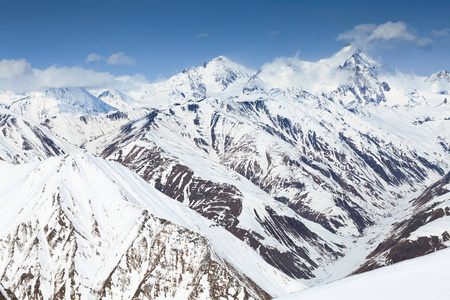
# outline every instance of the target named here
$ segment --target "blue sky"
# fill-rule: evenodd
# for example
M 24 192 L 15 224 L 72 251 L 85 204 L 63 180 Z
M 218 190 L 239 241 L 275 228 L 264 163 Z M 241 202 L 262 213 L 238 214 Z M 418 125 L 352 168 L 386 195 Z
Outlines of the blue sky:
M 192 1 L 154 1 L 130 0 L 126 1 L 108 0 L 11 1 L 1 0 L 0 19 L 0 59 L 25 59 L 33 68 L 44 69 L 53 65 L 71 67 L 75 66 L 100 72 L 108 72 L 116 76 L 127 74 L 141 74 L 151 81 L 161 77 L 169 77 L 186 67 L 197 66 L 219 55 L 224 55 L 237 62 L 256 69 L 277 57 L 298 55 L 301 59 L 313 61 L 330 56 L 348 42 L 358 43 L 363 50 L 383 64 L 386 69 L 426 75 L 442 69 L 450 70 L 450 1 L 393 0 L 365 1 L 273 1 L 266 0 Z M 397 35 L 389 36 L 390 27 L 378 27 L 387 23 L 396 25 Z M 385 32 L 374 39 L 373 32 L 385 28 Z M 354 27 L 362 24 L 371 24 L 364 27 Z

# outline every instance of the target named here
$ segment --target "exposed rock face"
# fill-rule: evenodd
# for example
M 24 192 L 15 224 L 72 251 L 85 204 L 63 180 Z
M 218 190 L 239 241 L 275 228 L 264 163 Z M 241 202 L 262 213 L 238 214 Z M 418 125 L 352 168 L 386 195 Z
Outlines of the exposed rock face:
M 272 208 L 269 204 L 259 205 L 253 209 L 244 209 L 250 205 L 245 203 L 246 197 L 236 185 L 211 180 L 209 176 L 198 175 L 187 165 L 181 163 L 182 157 L 175 157 L 165 151 L 149 138 L 148 133 L 158 127 L 156 119 L 159 114 L 155 112 L 135 124 L 123 127 L 119 138 L 114 138 L 117 142 L 110 145 L 101 153 L 102 157 L 116 160 L 134 171 L 159 190 L 175 200 L 183 203 L 203 216 L 213 221 L 253 247 L 267 262 L 293 277 L 298 278 L 310 278 L 314 276 L 311 271 L 319 266 L 310 256 L 319 255 L 324 261 L 336 258 L 341 255 L 341 249 L 334 244 L 324 240 L 320 235 L 311 231 L 300 218 L 276 208 Z M 247 228 L 239 223 L 243 215 L 249 216 L 256 227 Z M 276 245 L 267 244 L 266 239 L 276 239 Z M 276 201 L 266 195 L 262 197 L 276 205 Z M 287 233 L 283 228 L 291 228 Z M 199 143 L 199 148 L 205 144 Z M 305 240 L 308 244 L 304 245 Z

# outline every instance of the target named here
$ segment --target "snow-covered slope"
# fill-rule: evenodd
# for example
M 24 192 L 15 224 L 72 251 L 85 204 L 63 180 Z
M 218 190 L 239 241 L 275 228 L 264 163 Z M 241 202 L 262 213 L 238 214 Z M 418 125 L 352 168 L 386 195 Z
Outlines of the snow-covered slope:
M 58 138 L 45 128 L 22 116 L 16 114 L 6 109 L 0 108 L 0 160 L 16 164 L 25 162 L 42 160 L 49 157 L 63 154 L 69 152 L 77 152 L 76 148 Z
M 301 90 L 265 94 L 268 99 L 260 100 L 260 96 L 244 95 L 242 99 L 206 99 L 200 102 L 174 106 L 167 110 L 155 110 L 144 118 L 129 124 L 103 141 L 95 140 L 101 156 L 118 161 L 135 171 L 154 186 L 174 199 L 184 203 L 245 240 L 256 249 L 264 249 L 261 255 L 270 263 L 292 276 L 303 278 L 315 277 L 313 270 L 341 256 L 354 238 L 363 234 L 364 230 L 390 214 L 400 199 L 407 199 L 412 192 L 440 177 L 448 166 L 445 159 L 437 155 L 429 155 L 430 150 L 446 155 L 435 141 L 429 148 L 411 147 L 405 137 L 379 130 L 377 122 L 365 120 L 365 115 L 358 115 L 325 98 L 316 97 Z M 296 231 L 282 239 L 279 234 L 286 225 Z M 294 262 L 286 265 L 286 258 Z
M 299 299 L 303 300 L 332 299 L 339 300 L 358 299 L 377 300 L 381 299 L 392 300 L 419 300 L 423 299 L 438 300 L 450 298 L 450 278 L 447 273 L 450 267 L 450 249 L 446 249 L 441 251 L 418 258 L 358 275 L 351 276 L 342 280 L 337 281 L 327 285 L 306 289 L 298 293 L 277 298 L 277 300 L 290 300 Z
M 383 94 L 390 88 L 375 77 L 378 73 L 376 64 L 361 52 L 345 47 L 332 58 L 313 63 L 294 60 L 264 66 L 257 74 L 251 77 L 245 87 L 213 96 L 206 93 L 202 99 L 185 99 L 185 103 L 166 103 L 167 108 L 154 109 L 146 117 L 130 123 L 107 136 L 86 145 L 89 150 L 103 157 L 115 160 L 135 171 L 152 185 L 172 198 L 190 207 L 247 242 L 268 262 L 293 277 L 310 278 L 330 275 L 322 269 L 345 254 L 371 226 L 384 226 L 384 220 L 416 194 L 449 170 L 449 153 L 442 145 L 448 141 L 446 134 L 449 125 L 442 116 L 438 123 L 440 130 L 431 130 L 413 121 L 426 112 L 444 116 L 447 112 L 446 108 L 417 109 L 414 114 L 408 114 L 410 107 L 388 107 Z M 327 94 L 318 90 L 312 93 L 296 87 L 298 78 L 324 69 L 325 78 L 331 74 L 344 74 L 348 76 Z M 340 91 L 355 89 L 348 95 L 354 104 L 344 105 Z M 254 89 L 247 88 L 256 78 L 264 84 Z M 364 264 L 365 258 L 361 255 L 359 262 Z M 285 226 L 294 231 L 286 233 Z M 348 267 L 348 273 L 355 270 Z
M 193 136 L 194 140 L 183 138 L 183 134 L 191 134 L 187 129 L 185 133 L 171 127 L 172 123 L 159 122 L 172 114 L 155 111 L 144 118 L 123 127 L 117 136 L 112 135 L 103 143 L 100 151 L 102 157 L 116 160 L 133 170 L 158 189 L 174 199 L 183 203 L 226 229 L 249 244 L 268 262 L 294 277 L 309 278 L 313 276 L 311 270 L 317 267 L 318 261 L 324 263 L 342 254 L 339 242 L 326 229 L 303 218 L 256 186 L 250 181 L 233 170 L 215 161 L 201 148 L 196 147 L 206 145 Z M 290 231 L 284 231 L 284 227 L 290 227 Z M 165 137 L 171 136 L 170 140 Z
M 130 110 L 133 106 L 138 105 L 139 102 L 127 95 L 117 90 L 113 90 L 111 91 L 105 91 L 101 93 L 98 97 L 98 99 L 99 99 L 111 106 L 116 108 L 122 111 Z
M 9 110 L 26 117 L 44 126 L 56 135 L 65 140 L 78 147 L 86 143 L 104 135 L 126 123 L 134 119 L 145 115 L 147 109 L 132 107 L 135 102 L 131 98 L 120 92 L 116 91 L 106 92 L 99 96 L 112 104 L 118 104 L 121 111 L 89 93 L 84 88 L 52 88 L 44 92 L 30 92 L 27 97 L 17 100 L 6 106 Z
M 1 284 L 11 298 L 26 299 L 64 297 L 81 299 L 92 298 L 141 297 L 186 299 L 190 297 L 198 299 L 223 296 L 234 298 L 249 297 L 255 299 L 264 299 L 304 287 L 268 265 L 247 246 L 220 227 L 214 227 L 212 223 L 180 204 L 169 200 L 130 171 L 116 163 L 106 161 L 86 155 L 67 155 L 48 159 L 41 163 L 34 163 L 15 166 L 2 162 L 1 168 L 10 175 L 0 183 L 1 218 L 0 231 L 0 268 Z
M 256 72 L 221 57 L 157 83 L 144 83 L 136 90 L 95 92 L 96 97 L 82 89 L 51 89 L 46 92 L 29 92 L 19 101 L 15 93 L 4 92 L 0 139 L 2 159 L 14 163 L 30 161 L 36 163 L 15 167 L 4 164 L 4 170 L 14 178 L 2 178 L 4 193 L 22 201 L 5 204 L 7 208 L 20 213 L 17 221 L 6 218 L 4 242 L 0 257 L 14 268 L 4 267 L 8 292 L 37 297 L 40 291 L 38 284 L 46 285 L 46 293 L 81 291 L 85 295 L 114 298 L 150 290 L 153 296 L 185 298 L 189 293 L 197 298 L 244 297 L 264 298 L 303 288 L 293 277 L 308 285 L 316 285 L 342 278 L 351 273 L 399 261 L 398 256 L 409 258 L 446 247 L 448 243 L 448 176 L 450 169 L 450 107 L 448 101 L 450 85 L 443 75 L 432 82 L 423 77 L 385 73 L 377 62 L 351 46 L 346 46 L 331 57 L 311 63 L 295 58 L 280 58 L 263 66 Z M 67 253 L 64 259 L 45 255 L 47 248 Z M 72 154 L 87 151 L 108 160 Z M 113 249 L 120 259 L 111 258 L 106 249 Z M 158 286 L 152 279 L 169 277 Z M 36 203 L 46 209 L 36 215 Z M 16 215 L 10 210 L 5 210 L 11 219 Z M 40 164 L 36 161 L 59 155 Z M 63 281 L 71 276 L 77 280 L 73 282 Z M 66 243 L 53 243 L 58 237 Z M 155 251 L 164 255 L 155 257 Z
M 23 98 L 24 96 L 23 94 L 14 92 L 12 91 L 0 91 L 0 107 L 8 105 L 15 101 Z
M 449 83 L 450 83 L 450 74 L 448 71 L 442 70 L 440 71 L 435 73 L 429 76 L 425 79 L 425 82 L 434 83 L 442 81 Z

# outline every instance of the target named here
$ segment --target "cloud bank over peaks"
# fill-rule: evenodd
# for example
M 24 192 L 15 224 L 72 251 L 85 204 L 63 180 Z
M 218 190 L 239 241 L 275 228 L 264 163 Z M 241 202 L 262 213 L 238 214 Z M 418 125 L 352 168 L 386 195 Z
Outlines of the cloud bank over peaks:
M 375 24 L 361 24 L 356 26 L 352 29 L 338 35 L 337 40 L 340 41 L 348 41 L 358 48 L 365 50 L 381 43 L 389 43 L 386 45 L 392 45 L 392 43 L 403 41 L 410 42 L 417 40 L 417 37 L 407 25 L 403 21 L 393 22 L 390 21 L 379 25 Z
M 125 91 L 138 88 L 147 80 L 141 75 L 115 77 L 111 74 L 107 72 L 100 72 L 75 66 L 74 67 L 58 66 L 54 65 L 42 70 L 32 68 L 29 62 L 24 59 L 4 59 L 0 61 L 0 90 L 5 90 L 19 92 L 45 90 L 49 88 L 70 87 L 77 87 L 107 89 L 120 89 Z
M 13 59 L 10 60 L 6 59 L 2 59 L 0 62 L 0 79 L 6 79 L 23 76 L 29 75 L 33 73 L 33 71 L 30 64 L 24 59 L 15 60 Z
M 356 26 L 352 29 L 339 34 L 337 38 L 338 41 L 347 41 L 356 47 L 368 51 L 375 47 L 379 46 L 387 48 L 392 48 L 397 46 L 400 42 L 411 43 L 416 47 L 426 49 L 437 43 L 446 43 L 450 42 L 450 28 L 436 29 L 422 35 L 418 35 L 412 28 L 402 21 L 394 22 L 390 21 L 382 24 L 361 24 Z
M 273 62 L 265 64 L 258 73 L 258 79 L 265 83 L 265 89 L 278 88 L 284 88 L 299 87 L 307 91 L 315 93 L 318 92 L 332 92 L 340 86 L 348 83 L 351 72 L 339 67 L 344 65 L 347 59 L 353 55 L 357 50 L 353 45 L 346 45 L 338 52 L 329 58 L 322 59 L 316 62 L 304 61 L 297 56 L 293 57 L 281 57 L 274 60 Z M 364 59 L 371 63 L 376 64 L 373 60 L 361 53 Z

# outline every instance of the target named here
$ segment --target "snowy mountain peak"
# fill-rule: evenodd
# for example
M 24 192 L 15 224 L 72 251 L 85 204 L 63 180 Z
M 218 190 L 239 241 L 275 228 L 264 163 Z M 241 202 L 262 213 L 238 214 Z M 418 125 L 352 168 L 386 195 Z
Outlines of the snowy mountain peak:
M 225 90 L 230 91 L 229 86 L 238 86 L 237 90 L 241 91 L 248 79 L 253 76 L 256 72 L 234 62 L 223 56 L 219 56 L 201 66 L 189 68 L 178 74 L 173 76 L 167 80 L 158 83 L 148 84 L 145 88 L 144 94 L 138 95 L 132 95 L 136 99 L 146 102 L 151 102 L 153 107 L 158 106 L 163 106 L 171 102 L 178 103 L 191 100 L 202 100 L 209 96 L 215 96 Z
M 132 105 L 136 103 L 137 101 L 131 97 L 117 90 L 109 90 L 101 93 L 97 98 L 103 101 L 109 105 L 116 108 L 120 110 L 129 109 Z
M 425 81 L 426 82 L 432 83 L 439 82 L 443 81 L 444 82 L 450 83 L 450 72 L 443 70 L 440 71 L 435 73 L 427 77 Z
M 35 92 L 31 93 L 26 97 L 12 103 L 7 107 L 11 110 L 26 116 L 36 121 L 50 118 L 59 114 L 76 115 L 84 115 L 88 114 L 93 115 L 105 114 L 109 112 L 117 109 L 107 104 L 91 94 L 83 88 L 51 88 L 44 92 Z
M 224 63 L 222 64 L 230 63 L 234 63 L 226 57 L 221 55 L 217 57 L 206 63 L 205 62 L 205 66 L 211 63 Z
M 87 94 L 91 95 L 83 88 L 79 87 L 66 87 L 64 88 L 50 88 L 46 91 L 45 92 L 46 95 L 50 97 L 52 96 L 55 97 L 64 97 L 65 95 L 74 94 Z
M 58 106 L 61 113 L 78 114 L 88 114 L 97 115 L 101 113 L 107 113 L 110 111 L 117 109 L 107 104 L 98 98 L 97 98 L 84 89 L 82 88 L 51 88 L 45 92 L 45 97 L 54 99 L 58 101 Z
M 341 69 L 354 70 L 357 72 L 364 72 L 370 74 L 370 75 L 375 77 L 377 74 L 377 67 L 374 61 L 370 60 L 366 55 L 359 50 L 357 50 L 351 57 L 346 60 Z
M 223 90 L 227 88 L 231 84 L 240 79 L 245 78 L 247 79 L 254 75 L 254 71 L 250 70 L 244 66 L 236 63 L 232 61 L 224 56 L 219 56 L 204 64 L 201 72 L 203 81 L 206 83 L 209 81 L 213 81 Z M 200 67 L 195 69 L 199 71 Z

